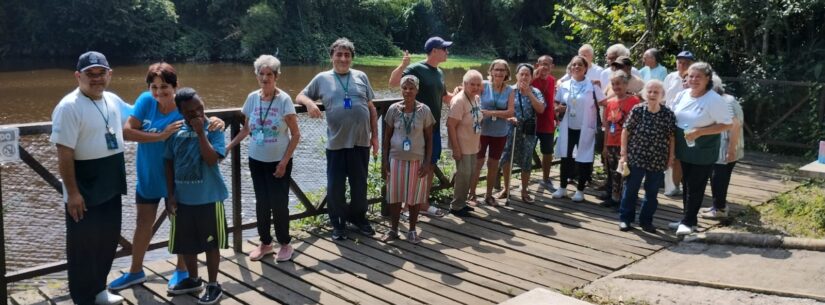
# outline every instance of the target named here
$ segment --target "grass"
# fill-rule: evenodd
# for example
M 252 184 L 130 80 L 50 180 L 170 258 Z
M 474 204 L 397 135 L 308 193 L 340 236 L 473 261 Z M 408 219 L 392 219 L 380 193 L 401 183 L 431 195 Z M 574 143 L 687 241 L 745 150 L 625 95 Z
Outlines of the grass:
M 754 233 L 814 238 L 825 238 L 825 181 L 810 181 L 793 190 L 779 195 L 764 205 L 753 207 L 748 206 L 737 212 L 731 225 L 732 228 Z
M 443 69 L 449 69 L 458 68 L 465 69 L 480 68 L 483 64 L 488 64 L 491 60 L 487 58 L 457 55 L 449 55 L 448 60 L 445 62 L 440 64 L 439 67 Z M 354 65 L 381 67 L 397 67 L 401 61 L 401 56 L 390 57 L 365 55 L 366 56 L 357 56 L 354 60 Z M 426 54 L 411 54 L 411 63 L 419 62 L 426 58 Z

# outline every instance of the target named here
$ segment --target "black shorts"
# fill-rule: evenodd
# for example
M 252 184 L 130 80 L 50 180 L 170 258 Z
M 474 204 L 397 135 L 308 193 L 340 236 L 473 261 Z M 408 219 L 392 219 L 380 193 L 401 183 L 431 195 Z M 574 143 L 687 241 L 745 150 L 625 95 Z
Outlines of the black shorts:
M 537 133 L 536 135 L 539 141 L 540 152 L 544 155 L 553 154 L 554 140 L 554 133 Z
M 195 205 L 178 204 L 176 215 L 171 217 L 169 248 L 170 253 L 177 254 L 197 254 L 216 249 L 224 249 L 228 248 L 228 235 L 226 231 L 226 221 L 223 203 L 219 201 L 214 203 Z
M 136 190 L 135 195 L 136 204 L 159 204 L 162 198 L 146 198 L 142 196 Z

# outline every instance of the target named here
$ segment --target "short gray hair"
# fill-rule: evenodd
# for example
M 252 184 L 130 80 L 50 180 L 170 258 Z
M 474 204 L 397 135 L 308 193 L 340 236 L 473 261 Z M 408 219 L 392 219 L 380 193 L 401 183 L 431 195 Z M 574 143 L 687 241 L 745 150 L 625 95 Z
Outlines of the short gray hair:
M 335 50 L 339 48 L 343 48 L 349 50 L 353 59 L 355 56 L 355 48 L 354 44 L 348 39 L 343 37 L 342 38 L 338 38 L 335 42 L 333 42 L 329 49 L 329 53 L 331 57 L 334 54 Z
M 476 70 L 472 69 L 467 71 L 464 75 L 462 79 L 462 83 L 465 84 L 469 83 L 471 80 L 476 79 L 483 81 L 483 77 L 481 73 Z
M 268 68 L 277 75 L 281 74 L 280 73 L 280 69 L 281 63 L 275 56 L 265 54 L 259 56 L 254 62 L 253 67 L 254 65 L 255 74 L 258 75 L 263 68 Z
M 400 81 L 400 85 L 402 86 L 407 83 L 409 83 L 413 84 L 416 89 L 419 89 L 419 79 L 414 75 L 410 75 L 412 74 L 404 76 L 403 76 Z
M 612 45 L 607 49 L 606 54 L 607 55 L 615 54 L 617 57 L 620 56 L 630 56 L 630 52 L 628 48 L 622 44 L 621 43 Z
M 706 90 L 712 90 L 714 85 L 712 79 L 713 74 L 714 76 L 714 72 L 710 64 L 709 64 L 705 62 L 696 62 L 691 65 L 688 69 L 688 71 L 694 70 L 695 71 L 702 73 L 709 78 L 708 84 L 707 85 Z

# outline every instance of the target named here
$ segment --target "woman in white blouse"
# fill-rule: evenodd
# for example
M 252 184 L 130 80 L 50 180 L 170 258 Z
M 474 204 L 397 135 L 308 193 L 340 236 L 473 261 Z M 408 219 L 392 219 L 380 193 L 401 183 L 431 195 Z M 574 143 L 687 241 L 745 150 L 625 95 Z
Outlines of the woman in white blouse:
M 560 83 L 554 99 L 561 105 L 558 110 L 564 112 L 559 125 L 559 136 L 554 153 L 562 159 L 561 169 L 560 188 L 552 194 L 554 198 L 562 198 L 566 196 L 568 180 L 573 178 L 578 172 L 577 190 L 571 199 L 578 202 L 584 200 L 584 189 L 590 178 L 594 157 L 594 152 L 598 107 L 597 102 L 605 99 L 604 93 L 592 84 L 592 81 L 585 76 L 589 65 L 586 59 L 580 56 L 575 56 L 567 66 L 571 78 Z
M 695 231 L 697 223 L 697 218 L 713 166 L 719 157 L 720 145 L 720 134 L 730 128 L 733 123 L 733 116 L 727 104 L 719 94 L 712 90 L 713 86 L 711 79 L 713 71 L 709 64 L 702 62 L 698 62 L 691 65 L 688 70 L 688 89 L 681 92 L 675 97 L 673 107 L 676 118 L 676 158 L 680 161 L 684 185 L 683 203 L 684 209 L 684 217 L 680 222 L 671 223 L 670 227 L 677 229 L 677 235 L 686 235 Z

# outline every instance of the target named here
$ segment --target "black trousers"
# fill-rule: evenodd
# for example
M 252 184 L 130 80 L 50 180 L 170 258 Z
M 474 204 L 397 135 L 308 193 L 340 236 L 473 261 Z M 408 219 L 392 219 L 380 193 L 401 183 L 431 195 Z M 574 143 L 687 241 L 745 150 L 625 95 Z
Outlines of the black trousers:
M 719 210 L 724 210 L 726 207 L 726 198 L 732 172 L 737 162 L 731 162 L 726 164 L 713 164 L 713 171 L 711 177 L 711 189 L 713 197 L 713 207 Z
M 681 223 L 688 226 L 696 226 L 698 222 L 697 216 L 702 204 L 707 185 L 714 165 L 701 165 L 689 163 L 681 161 L 684 188 L 683 195 L 683 202 L 684 216 Z
M 82 220 L 75 222 L 67 212 L 65 213 L 66 221 L 66 251 L 68 271 L 69 292 L 72 299 L 77 305 L 94 304 L 95 295 L 106 289 L 106 281 L 113 262 L 120 235 L 122 216 L 121 196 L 118 195 L 96 206 L 88 207 Z
M 365 225 L 369 223 L 366 218 L 367 206 L 367 179 L 369 159 L 369 147 L 356 147 L 352 148 L 333 150 L 326 150 L 327 160 L 327 168 L 328 212 L 333 229 L 345 229 L 347 221 L 357 225 Z M 351 198 L 348 205 L 346 198 L 346 184 L 348 180 Z
M 284 176 L 278 178 L 273 175 L 280 162 L 264 162 L 249 158 L 249 166 L 256 199 L 256 208 L 257 228 L 261 243 L 268 245 L 272 243 L 273 239 L 270 229 L 274 221 L 275 234 L 279 244 L 288 244 L 291 240 L 289 233 L 289 190 L 290 180 L 293 163 L 291 157 L 287 164 Z
M 567 146 L 567 157 L 561 158 L 560 178 L 560 188 L 566 188 L 569 180 L 577 177 L 577 190 L 582 191 L 585 189 L 587 183 L 590 179 L 592 173 L 593 165 L 592 161 L 588 163 L 576 162 L 572 156 L 574 148 L 578 144 L 581 132 L 578 130 L 568 129 Z

